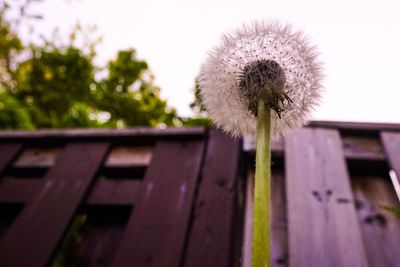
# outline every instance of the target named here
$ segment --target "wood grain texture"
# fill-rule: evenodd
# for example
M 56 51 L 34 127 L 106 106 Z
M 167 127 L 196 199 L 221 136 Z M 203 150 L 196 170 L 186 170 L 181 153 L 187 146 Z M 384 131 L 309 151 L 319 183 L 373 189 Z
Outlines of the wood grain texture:
M 346 169 L 340 137 L 337 130 L 311 129 L 303 129 L 289 136 L 286 141 L 285 153 L 286 171 L 286 186 L 288 209 L 289 266 L 298 267 L 311 267 L 315 266 L 334 267 L 366 267 L 368 264 L 354 205 L 349 179 Z
M 285 182 L 283 172 L 280 168 L 272 168 L 271 189 L 271 267 L 284 267 L 288 266 L 288 246 L 286 205 Z M 245 222 L 243 232 L 244 236 L 242 257 L 243 261 L 242 267 L 251 267 L 251 261 L 252 231 L 253 218 L 254 178 L 254 170 L 250 170 L 247 178 L 245 211 Z
M 244 209 L 244 221 L 243 236 L 242 241 L 243 239 L 242 252 L 242 267 L 251 267 L 252 243 L 252 235 L 253 231 L 252 228 L 253 224 L 254 204 L 254 182 L 255 172 L 254 168 L 249 170 L 247 174 L 246 187 L 246 191 Z
M 358 132 L 356 133 L 364 132 L 369 133 L 373 132 L 378 133 L 379 131 L 386 130 L 391 131 L 396 130 L 400 130 L 400 124 L 390 123 L 380 123 L 358 122 L 354 122 L 332 121 L 311 121 L 308 125 L 308 127 L 317 128 L 332 128 L 336 130 L 344 131 L 348 133 L 351 132 Z
M 142 181 L 138 180 L 113 180 L 103 179 L 105 180 L 100 180 L 95 184 L 88 197 L 85 204 L 88 205 L 110 205 L 129 206 L 134 204 L 139 196 L 142 188 Z
M 63 148 L 59 147 L 53 147 L 49 148 L 41 147 L 34 148 L 29 148 L 25 149 L 12 166 L 17 167 L 37 167 L 48 168 L 54 165 L 58 156 Z
M 360 136 L 342 135 L 343 153 L 346 160 L 354 160 L 361 161 L 364 163 L 371 163 L 384 161 L 387 159 L 380 141 L 376 136 Z M 283 157 L 285 152 L 284 145 L 284 141 L 273 141 L 271 144 L 272 156 L 278 158 Z M 250 141 L 246 141 L 244 149 L 247 154 L 254 157 L 255 151 L 255 143 Z
M 151 162 L 152 154 L 152 147 L 128 147 L 118 146 L 120 147 L 115 147 L 111 150 L 109 155 L 105 163 L 106 167 L 134 166 L 147 166 Z
M 160 141 L 156 145 L 151 163 L 146 173 L 141 197 L 134 209 L 127 226 L 124 236 L 117 253 L 113 266 L 117 267 L 146 266 L 168 267 L 179 266 L 184 248 L 193 201 L 195 188 L 199 177 L 205 141 L 177 142 Z
M 36 179 L 17 179 L 5 177 L 0 181 L 0 203 L 3 204 L 5 203 L 10 204 L 24 204 L 33 200 L 39 191 L 44 185 L 45 181 Z
M 118 141 L 122 139 L 130 141 L 130 143 L 137 140 L 143 141 L 144 140 L 153 139 L 153 141 L 161 139 L 188 139 L 192 137 L 198 137 L 203 138 L 206 133 L 206 129 L 203 127 L 184 127 L 168 128 L 164 129 L 148 127 L 134 127 L 136 128 L 114 129 L 81 129 L 83 128 L 65 130 L 59 129 L 42 129 L 34 131 L 0 131 L 0 141 L 32 141 L 36 143 L 43 141 L 47 144 L 55 140 L 84 141 L 89 141 L 89 142 L 106 140 L 107 141 Z M 133 137 L 136 140 L 132 140 Z
M 241 152 L 241 141 L 238 139 L 234 139 L 218 130 L 213 129 L 210 133 L 202 176 L 198 191 L 193 213 L 193 219 L 183 266 L 191 267 L 214 266 L 226 267 L 239 266 L 239 261 L 235 259 L 234 251 L 235 239 L 234 231 L 236 222 L 235 214 L 238 209 L 238 192 L 239 164 Z
M 41 267 L 47 265 L 58 242 L 68 226 L 82 199 L 93 179 L 107 152 L 109 147 L 108 143 L 70 143 L 65 147 L 57 161 L 56 165 L 47 173 L 44 185 L 36 195 L 34 200 L 27 205 L 6 233 L 0 242 L 0 266 L 9 267 L 20 266 Z
M 81 223 L 81 225 L 75 226 L 77 236 L 70 248 L 68 256 L 60 266 L 65 267 L 109 267 L 112 263 L 119 245 L 124 233 L 125 226 L 132 208 L 119 206 L 94 206 L 81 209 L 79 214 L 75 217 L 75 222 Z
M 3 173 L 3 172 L 5 169 L 17 155 L 21 149 L 22 147 L 22 145 L 21 144 L 13 143 L 9 143 L 5 144 L 0 144 L 0 174 Z
M 129 206 L 133 205 L 140 193 L 142 182 L 139 180 L 116 180 L 102 179 L 97 181 L 96 181 L 89 193 L 83 205 L 116 205 Z M 0 183 L 0 203 L 15 204 L 28 203 L 34 200 L 37 194 L 42 188 L 45 185 L 46 181 L 41 179 L 20 179 L 9 178 L 5 177 Z
M 385 152 L 386 152 L 388 161 L 391 168 L 396 172 L 398 179 L 400 183 L 400 132 L 381 132 L 381 139 Z
M 152 147 L 117 146 L 111 149 L 110 153 L 108 155 L 104 165 L 111 168 L 125 167 L 142 166 L 147 166 L 151 160 L 152 154 Z M 63 149 L 60 147 L 53 147 L 49 148 L 43 147 L 26 148 L 14 163 L 12 167 L 19 168 L 49 168 L 54 165 L 60 152 Z
M 271 267 L 281 267 L 288 266 L 288 248 L 287 221 L 286 204 L 285 183 L 285 179 L 282 170 L 274 168 L 272 169 L 271 188 L 271 232 Z
M 367 254 L 369 265 L 371 267 L 400 267 L 400 255 L 399 251 L 400 245 L 400 219 L 390 212 L 386 211 L 382 206 L 386 206 L 393 207 L 397 205 L 396 197 L 388 177 L 370 176 L 364 176 L 360 177 L 353 177 L 352 181 L 356 202 L 358 216 L 361 227 L 363 239 Z
M 384 151 L 379 138 L 375 137 L 351 136 L 342 136 L 342 140 L 344 155 L 346 159 L 365 160 L 375 161 L 380 160 L 384 160 L 386 159 Z

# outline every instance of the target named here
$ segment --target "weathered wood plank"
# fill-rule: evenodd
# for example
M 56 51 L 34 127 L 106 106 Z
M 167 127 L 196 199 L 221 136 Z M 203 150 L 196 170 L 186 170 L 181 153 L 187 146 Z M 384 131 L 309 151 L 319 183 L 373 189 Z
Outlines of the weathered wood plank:
M 136 205 L 128 223 L 125 234 L 117 253 L 113 266 L 117 267 L 146 266 L 168 267 L 179 266 L 183 251 L 194 195 L 195 188 L 198 180 L 204 147 L 204 141 L 179 142 L 161 141 L 156 144 L 153 154 L 153 159 L 146 173 L 141 197 Z
M 373 163 L 375 161 L 384 161 L 386 157 L 380 142 L 379 138 L 375 137 L 355 136 L 350 136 L 344 135 L 342 137 L 343 151 L 344 155 L 347 160 L 354 160 Z M 272 156 L 279 157 L 283 157 L 285 152 L 284 149 L 284 141 L 275 141 L 271 143 Z M 245 145 L 244 150 L 251 155 L 255 157 L 255 142 L 249 141 Z
M 94 143 L 88 144 L 76 143 L 72 143 L 67 145 L 61 154 L 55 166 L 50 170 L 46 176 L 44 185 L 38 193 L 33 201 L 26 206 L 16 220 L 10 227 L 0 242 L 0 265 L 6 267 L 23 266 L 38 267 L 47 266 L 52 254 L 80 203 L 105 156 L 110 146 L 106 143 Z
M 101 180 L 96 183 L 90 193 L 86 202 L 87 205 L 134 205 L 135 202 L 140 194 L 140 190 L 142 189 L 142 181 L 138 180 L 109 180 Z
M 400 183 L 400 132 L 394 133 L 396 132 L 381 132 L 381 139 L 385 152 L 386 152 L 388 161 L 390 166 L 395 172 Z
M 246 189 L 246 195 L 244 209 L 244 221 L 243 236 L 242 241 L 243 239 L 242 254 L 242 267 L 251 267 L 252 242 L 253 223 L 254 205 L 254 181 L 255 173 L 252 168 L 247 174 Z
M 285 183 L 284 178 L 282 170 L 272 168 L 271 193 L 271 262 L 271 267 L 283 267 L 288 266 L 288 252 L 287 219 L 286 206 Z
M 79 214 L 75 217 L 75 228 L 77 233 L 77 237 L 74 241 L 64 262 L 56 266 L 69 267 L 109 267 L 112 263 L 119 244 L 123 236 L 125 227 L 131 212 L 129 207 L 113 206 L 95 206 L 82 209 Z
M 385 160 L 385 154 L 381 145 L 379 138 L 374 137 L 352 136 L 343 136 L 342 139 L 344 156 L 348 159 L 363 160 L 369 160 L 374 161 L 381 160 Z
M 112 148 L 105 162 L 105 167 L 123 167 L 142 166 L 146 166 L 150 163 L 152 155 L 152 147 L 144 147 L 121 146 Z M 20 168 L 35 167 L 48 168 L 54 165 L 60 152 L 63 149 L 60 147 L 53 147 L 49 148 L 43 147 L 26 148 L 15 162 L 12 167 Z
M 11 179 L 5 176 L 0 182 L 0 203 L 17 204 L 26 203 L 32 201 L 43 186 L 45 182 L 43 180 L 33 179 Z
M 398 205 L 394 191 L 387 177 L 366 176 L 360 177 L 353 177 L 353 187 L 356 200 L 356 205 L 363 238 L 370 267 L 400 267 L 400 255 L 399 251 L 400 245 L 400 219 L 390 212 L 386 211 L 382 206 L 394 207 Z
M 386 130 L 390 131 L 395 130 L 400 130 L 400 124 L 390 123 L 378 123 L 358 122 L 354 122 L 332 121 L 311 121 L 308 126 L 309 127 L 327 128 L 331 128 L 342 131 L 351 132 L 356 132 L 361 133 L 359 132 L 371 133 L 375 132 L 376 133 L 383 130 Z
M 137 128 L 113 129 L 70 129 L 66 130 L 52 129 L 42 129 L 34 131 L 0 131 L 0 140 L 21 140 L 28 141 L 33 139 L 36 143 L 40 141 L 52 141 L 57 139 L 62 140 L 68 139 L 70 141 L 84 140 L 87 141 L 99 141 L 103 140 L 110 141 L 117 141 L 122 139 L 126 139 L 128 140 L 134 137 L 136 141 L 150 138 L 155 140 L 175 138 L 180 139 L 187 139 L 193 137 L 198 137 L 203 138 L 206 133 L 206 129 L 203 127 L 186 127 L 168 128 L 164 129 L 147 127 L 135 127 Z
M 234 139 L 218 130 L 214 129 L 210 132 L 209 138 L 204 166 L 193 213 L 193 220 L 190 233 L 183 266 L 194 267 L 211 266 L 230 267 L 239 265 L 239 261 L 235 262 L 234 248 L 235 242 L 234 238 L 235 220 L 235 213 L 238 209 L 238 191 L 239 164 L 241 153 L 241 141 L 238 139 Z
M 284 267 L 288 266 L 287 222 L 286 209 L 285 183 L 282 170 L 278 168 L 273 168 L 272 170 L 271 189 L 271 267 Z M 252 235 L 254 199 L 254 170 L 251 170 L 248 176 L 246 191 L 245 216 L 244 237 L 242 257 L 243 261 L 242 267 L 251 267 Z
M 113 180 L 103 179 L 96 182 L 88 195 L 85 205 L 122 205 L 126 206 L 133 205 L 140 192 L 142 182 L 138 180 Z M 4 178 L 0 183 L 0 203 L 16 204 L 23 203 L 27 203 L 34 200 L 35 197 L 47 181 L 40 179 L 22 179 Z
M 12 166 L 21 168 L 28 167 L 38 167 L 47 168 L 52 166 L 55 164 L 56 160 L 62 149 L 61 147 L 54 147 L 48 148 L 45 147 L 41 148 L 26 148 Z
M 336 130 L 312 129 L 303 129 L 289 136 L 286 140 L 285 154 L 286 170 L 286 186 L 288 209 L 289 266 L 298 267 L 311 267 L 315 266 L 334 267 L 366 267 L 368 264 L 354 205 L 353 197 L 351 192 L 349 179 L 346 169 L 340 137 Z
M 111 151 L 106 161 L 105 165 L 108 167 L 133 166 L 146 166 L 150 163 L 152 156 L 152 147 L 114 147 Z
M 9 143 L 7 144 L 0 144 L 0 174 L 3 173 L 3 172 L 5 169 L 17 155 L 19 152 L 22 146 L 19 144 L 13 143 Z

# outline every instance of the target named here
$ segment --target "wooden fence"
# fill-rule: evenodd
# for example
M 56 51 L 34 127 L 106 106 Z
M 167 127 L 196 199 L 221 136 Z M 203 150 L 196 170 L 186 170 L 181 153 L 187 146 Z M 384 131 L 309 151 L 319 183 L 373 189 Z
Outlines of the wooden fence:
M 69 257 L 61 262 L 66 266 L 202 266 L 232 266 L 234 249 L 234 231 L 236 225 L 237 197 L 238 163 L 241 153 L 240 140 L 234 140 L 214 130 L 208 134 L 203 128 L 157 130 L 147 129 L 91 131 L 91 130 L 26 132 L 0 133 L 0 170 L 2 177 L 0 185 L 1 219 L 2 236 L 0 242 L 0 266 L 45 266 L 60 261 L 60 257 Z M 78 233 L 70 233 L 78 228 Z
M 200 128 L 189 128 L 161 130 L 137 128 L 121 130 L 79 130 L 23 132 L 0 132 L 0 267 L 85 266 L 162 266 L 213 267 L 250 266 L 252 201 L 252 189 L 254 169 L 254 150 L 252 144 L 246 143 L 243 150 L 241 140 L 233 139 L 217 130 Z M 313 122 L 309 127 L 291 134 L 285 141 L 273 143 L 272 228 L 272 266 L 373 267 L 400 266 L 400 220 L 386 208 L 399 206 L 394 187 L 388 173 L 400 175 L 400 125 Z

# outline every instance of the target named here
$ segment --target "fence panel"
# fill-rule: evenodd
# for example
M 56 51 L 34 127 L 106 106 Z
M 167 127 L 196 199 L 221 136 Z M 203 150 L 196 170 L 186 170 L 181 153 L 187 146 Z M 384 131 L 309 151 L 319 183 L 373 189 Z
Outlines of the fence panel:
M 63 234 L 80 204 L 107 152 L 109 147 L 108 143 L 69 143 L 65 148 L 53 168 L 51 168 L 45 178 L 45 182 L 33 200 L 23 209 L 21 213 L 2 238 L 0 244 L 0 266 L 8 266 L 12 267 L 19 266 L 42 267 L 47 265 L 55 249 Z

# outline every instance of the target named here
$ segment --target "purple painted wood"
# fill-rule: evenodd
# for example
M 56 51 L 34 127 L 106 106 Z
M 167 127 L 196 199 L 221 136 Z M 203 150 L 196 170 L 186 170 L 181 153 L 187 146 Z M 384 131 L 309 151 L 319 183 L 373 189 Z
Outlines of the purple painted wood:
M 307 125 L 310 127 L 317 128 L 331 128 L 349 133 L 358 132 L 358 133 L 362 132 L 366 133 L 377 132 L 384 130 L 387 131 L 396 131 L 400 130 L 400 124 L 390 123 L 379 123 L 357 122 L 352 122 L 332 121 L 312 121 Z
M 238 188 L 237 184 L 239 175 L 238 171 L 241 152 L 241 141 L 238 139 L 234 139 L 218 130 L 213 129 L 210 133 L 204 167 L 197 197 L 195 204 L 192 224 L 188 242 L 187 251 L 185 257 L 184 266 L 193 267 L 212 266 L 227 267 L 236 266 L 238 262 L 234 263 L 234 252 L 235 238 L 234 232 L 236 221 L 235 213 L 238 209 Z
M 100 180 L 95 183 L 88 196 L 85 204 L 90 205 L 133 205 L 133 204 L 140 192 L 142 181 L 138 180 Z M 0 203 L 25 203 L 34 200 L 37 194 L 42 188 L 46 181 L 39 179 L 6 179 L 0 182 Z
M 396 217 L 393 213 L 382 208 L 382 206 L 395 207 L 398 205 L 398 200 L 394 191 L 392 184 L 388 181 L 387 174 L 383 173 L 382 176 L 359 176 L 353 177 L 353 188 L 357 204 L 357 210 L 363 238 L 370 267 L 400 267 L 400 255 L 399 251 L 400 245 L 400 218 Z
M 196 184 L 198 180 L 203 155 L 204 141 L 178 142 L 159 141 L 156 145 L 151 163 L 146 173 L 142 190 L 142 195 L 131 216 L 123 239 L 116 256 L 113 267 L 149 266 L 166 267 L 179 266 L 183 252 Z
M 181 127 L 164 129 L 147 127 L 134 127 L 136 128 L 114 129 L 70 129 L 66 130 L 56 129 L 41 129 L 33 131 L 0 131 L 0 141 L 22 142 L 29 142 L 33 141 L 36 144 L 48 144 L 51 142 L 58 141 L 65 142 L 66 140 L 70 141 L 87 141 L 91 142 L 95 140 L 99 142 L 104 141 L 110 142 L 111 141 L 130 143 L 138 143 L 139 140 L 142 146 L 144 141 L 145 142 L 153 143 L 154 141 L 162 139 L 172 139 L 177 140 L 198 138 L 204 138 L 206 134 L 206 129 L 203 127 Z
M 68 250 L 68 257 L 58 266 L 67 267 L 109 267 L 111 264 L 124 233 L 125 226 L 128 220 L 130 213 L 129 207 L 123 206 L 94 206 L 81 209 L 79 214 L 75 218 L 75 231 L 79 233 L 79 235 Z
M 101 180 L 96 183 L 94 187 L 90 193 L 88 198 L 86 202 L 87 205 L 133 205 L 136 200 L 140 194 L 140 190 L 142 189 L 142 180 L 109 180 Z
M 400 183 L 400 132 L 381 132 L 381 140 L 385 151 L 387 156 L 388 161 L 390 166 L 396 173 L 397 174 L 397 178 Z
M 337 130 L 311 129 L 303 129 L 288 137 L 286 141 L 285 165 L 286 163 L 286 186 L 288 210 L 289 262 L 289 266 L 296 267 L 311 267 L 315 266 L 334 267 L 366 267 L 368 264 L 355 209 L 354 201 L 346 168 L 340 137 Z
M 57 245 L 78 207 L 84 195 L 87 191 L 109 148 L 108 143 L 72 143 L 67 145 L 58 159 L 55 166 L 49 171 L 45 178 L 45 184 L 37 194 L 35 199 L 26 206 L 18 217 L 5 234 L 0 243 L 0 266 L 5 267 L 25 266 L 36 267 L 42 267 L 47 265 Z
M 9 144 L 0 144 L 0 175 L 4 170 L 16 156 L 20 150 L 22 146 L 21 144 L 11 143 L 7 143 Z
M 44 185 L 44 181 L 36 179 L 5 179 L 0 182 L 0 203 L 25 203 L 34 199 L 38 192 Z

